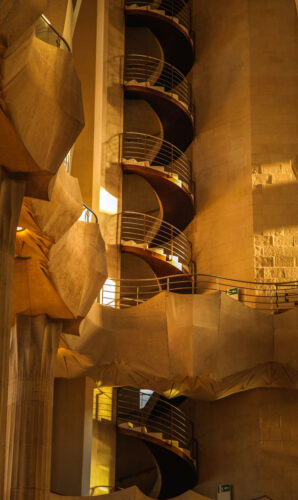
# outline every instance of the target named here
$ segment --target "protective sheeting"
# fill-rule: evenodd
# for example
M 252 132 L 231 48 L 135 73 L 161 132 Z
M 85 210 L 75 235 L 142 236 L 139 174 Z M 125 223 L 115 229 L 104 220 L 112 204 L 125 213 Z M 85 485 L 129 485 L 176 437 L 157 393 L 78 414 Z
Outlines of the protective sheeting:
M 2 55 L 1 74 L 1 91 L 7 110 L 9 118 L 18 136 L 39 170 L 55 174 L 84 125 L 83 109 L 80 82 L 74 67 L 72 55 L 68 52 L 53 46 L 40 40 L 34 35 L 35 25 L 39 17 L 47 6 L 48 1 L 42 0 L 30 0 L 26 2 L 15 0 L 0 0 L 0 37 L 6 49 Z
M 0 0 L 0 33 L 5 39 L 8 46 L 13 44 L 17 40 L 34 24 L 45 10 L 48 4 L 48 0 L 25 0 Z
M 63 500 L 86 500 L 92 498 L 104 499 L 109 500 L 147 500 L 151 499 L 140 491 L 137 486 L 132 486 L 132 487 L 117 491 L 109 494 L 89 497 L 90 496 L 63 496 Z M 203 496 L 191 490 L 190 490 L 178 496 L 173 498 L 172 500 L 212 500 L 211 498 Z M 50 500 L 60 500 L 62 496 L 51 493 L 50 496 Z
M 51 180 L 49 188 L 50 193 L 48 202 L 42 200 L 32 199 L 32 209 L 35 218 L 41 230 L 51 237 L 56 242 L 61 238 L 64 233 L 74 224 L 81 214 L 83 210 L 83 202 L 78 179 L 68 174 L 62 165 L 58 171 L 55 177 Z
M 38 39 L 31 33 L 24 42 L 16 47 L 10 47 L 4 54 L 2 89 L 3 97 L 7 105 L 10 118 L 17 133 L 28 151 L 40 169 L 55 173 L 83 127 L 84 123 L 81 90 L 80 82 L 74 68 L 72 55 L 67 52 L 52 46 Z
M 202 295 L 182 295 L 164 292 L 140 306 L 119 310 L 95 303 L 80 327 L 80 337 L 68 337 L 63 334 L 58 356 L 56 376 L 68 378 L 85 375 L 91 376 L 100 384 L 109 386 L 128 385 L 139 388 L 149 388 L 158 392 L 179 393 L 207 400 L 213 400 L 233 393 L 258 387 L 298 387 L 298 359 L 296 355 L 298 346 L 298 308 L 276 315 L 269 315 L 248 307 L 220 292 Z
M 17 313 L 35 316 L 41 314 L 46 314 L 53 318 L 70 319 L 85 316 L 90 308 L 106 278 L 107 272 L 106 267 L 105 248 L 98 224 L 76 221 L 82 210 L 81 196 L 77 180 L 65 172 L 63 165 L 56 177 L 50 202 L 35 200 L 28 198 L 24 199 L 18 225 L 24 229 L 16 233 L 13 299 L 13 319 Z
M 98 223 L 92 223 L 77 221 L 71 227 L 51 248 L 49 254 L 49 262 L 48 267 L 51 275 L 51 279 L 55 287 L 63 301 L 75 317 L 84 317 L 88 312 L 106 279 L 107 273 L 105 254 L 105 245 L 100 232 Z

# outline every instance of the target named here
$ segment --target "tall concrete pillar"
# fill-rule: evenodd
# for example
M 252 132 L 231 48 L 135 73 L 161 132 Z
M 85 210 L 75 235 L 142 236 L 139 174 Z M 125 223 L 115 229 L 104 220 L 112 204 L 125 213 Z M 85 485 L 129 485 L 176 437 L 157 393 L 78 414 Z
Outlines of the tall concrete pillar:
M 17 314 L 16 323 L 11 332 L 10 367 L 8 402 L 7 448 L 5 499 L 16 500 L 48 500 L 50 489 L 52 425 L 54 370 L 57 353 L 59 337 L 62 327 L 62 323 L 51 321 L 44 315 L 32 317 Z
M 88 377 L 82 377 L 73 379 L 56 379 L 54 395 L 53 428 L 52 470 L 51 485 L 51 490 L 61 495 L 85 496 L 89 495 L 92 437 L 92 416 L 93 394 L 94 382 Z
M 4 168 L 0 167 L 0 497 L 3 497 L 4 487 L 5 442 L 6 430 L 7 406 L 8 381 L 9 371 L 9 345 L 11 320 L 12 285 L 13 281 L 14 250 L 17 224 L 24 194 L 25 184 L 23 180 L 13 178 L 6 172 Z

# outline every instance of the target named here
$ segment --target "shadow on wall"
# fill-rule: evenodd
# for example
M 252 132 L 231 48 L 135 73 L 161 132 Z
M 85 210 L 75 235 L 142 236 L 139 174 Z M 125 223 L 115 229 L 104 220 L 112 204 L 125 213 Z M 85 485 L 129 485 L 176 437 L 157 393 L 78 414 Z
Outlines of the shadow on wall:
M 298 226 L 298 183 L 284 183 L 286 184 L 272 185 L 265 186 L 260 184 L 256 186 L 253 192 L 254 218 L 254 230 L 259 233 L 265 230 L 276 228 L 286 228 L 290 226 Z

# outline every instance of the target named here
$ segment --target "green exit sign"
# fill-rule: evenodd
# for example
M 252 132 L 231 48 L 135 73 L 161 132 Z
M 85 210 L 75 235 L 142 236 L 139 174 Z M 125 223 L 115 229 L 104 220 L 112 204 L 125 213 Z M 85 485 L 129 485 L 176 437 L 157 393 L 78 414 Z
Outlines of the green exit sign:
M 231 288 L 229 289 L 228 289 L 225 291 L 227 295 L 233 295 L 238 294 L 238 288 Z
M 222 484 L 218 486 L 218 493 L 225 492 L 230 492 L 231 490 L 231 485 L 227 484 Z

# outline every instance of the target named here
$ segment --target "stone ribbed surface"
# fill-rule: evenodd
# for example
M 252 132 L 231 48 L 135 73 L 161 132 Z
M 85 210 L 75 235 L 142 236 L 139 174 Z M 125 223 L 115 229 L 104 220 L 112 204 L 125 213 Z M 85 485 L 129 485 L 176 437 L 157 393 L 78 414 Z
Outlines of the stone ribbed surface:
M 4 169 L 0 168 L 0 215 L 1 219 L 0 224 L 0 299 L 0 498 L 2 497 L 4 482 L 5 439 L 6 429 L 7 400 L 9 360 L 9 345 L 11 318 L 12 284 L 13 278 L 14 250 L 17 224 L 25 187 L 24 181 L 10 178 L 6 173 Z
M 53 403 L 53 377 L 58 345 L 59 335 L 62 327 L 61 323 L 49 321 L 45 315 L 33 317 L 17 315 L 16 325 L 12 329 L 10 360 L 10 372 L 8 410 L 6 481 L 6 498 L 12 500 L 45 500 L 49 499 L 51 460 L 52 411 Z

